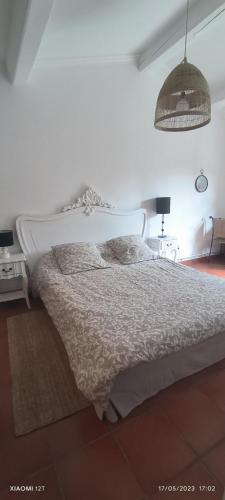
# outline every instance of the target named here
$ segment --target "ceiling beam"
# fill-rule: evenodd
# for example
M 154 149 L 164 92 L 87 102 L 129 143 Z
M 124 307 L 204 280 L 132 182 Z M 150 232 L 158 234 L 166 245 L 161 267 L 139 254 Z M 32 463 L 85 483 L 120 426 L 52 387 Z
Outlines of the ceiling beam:
M 168 25 L 167 29 L 160 33 L 143 51 L 139 56 L 137 62 L 138 70 L 143 71 L 149 69 L 152 64 L 173 50 L 184 40 L 185 32 L 186 9 L 184 9 L 183 13 L 176 21 Z M 225 9 L 225 4 L 224 0 L 198 0 L 190 7 L 189 12 L 188 41 L 192 38 L 200 31 L 208 25 L 212 20 L 220 15 Z
M 13 0 L 10 30 L 6 55 L 6 65 L 8 77 L 11 83 L 18 84 L 23 83 L 28 79 L 36 58 L 43 34 L 45 30 L 54 1 L 55 0 Z

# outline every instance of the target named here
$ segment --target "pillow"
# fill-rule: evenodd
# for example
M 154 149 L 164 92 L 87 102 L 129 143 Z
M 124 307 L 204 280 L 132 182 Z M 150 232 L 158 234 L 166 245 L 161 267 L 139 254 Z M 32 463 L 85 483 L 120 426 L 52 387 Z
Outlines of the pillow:
M 147 260 L 157 259 L 158 255 L 146 245 L 141 236 L 137 235 L 131 235 L 129 236 L 124 236 L 113 239 L 108 242 L 113 250 L 113 251 L 121 264 L 131 264 Z
M 96 244 L 97 248 L 98 249 L 100 253 L 102 258 L 107 262 L 114 264 L 116 263 L 119 264 L 119 262 L 114 253 L 113 250 L 108 241 L 107 241 L 105 242 L 104 242 Z
M 57 263 L 62 273 L 66 275 L 79 273 L 81 272 L 111 267 L 101 256 L 99 251 L 94 243 L 88 243 L 82 242 L 80 243 L 75 243 L 59 245 L 52 247 L 52 250 L 55 257 Z

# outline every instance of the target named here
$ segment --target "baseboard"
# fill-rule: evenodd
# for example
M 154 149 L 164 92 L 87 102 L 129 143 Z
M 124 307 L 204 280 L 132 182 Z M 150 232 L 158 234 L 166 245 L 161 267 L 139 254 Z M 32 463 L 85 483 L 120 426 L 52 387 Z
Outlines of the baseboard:
M 191 255 L 193 256 L 183 257 L 179 259 L 180 262 L 185 261 L 194 261 L 192 260 L 199 261 L 204 261 L 208 259 L 209 257 L 209 253 L 203 253 L 205 254 Z M 217 257 L 221 254 L 216 253 L 212 253 L 211 256 L 212 257 L 218 256 Z

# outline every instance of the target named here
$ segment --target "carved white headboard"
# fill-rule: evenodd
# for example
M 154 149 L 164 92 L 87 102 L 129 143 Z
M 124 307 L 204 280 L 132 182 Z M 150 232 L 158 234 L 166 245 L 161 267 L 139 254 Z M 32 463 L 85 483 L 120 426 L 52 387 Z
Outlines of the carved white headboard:
M 54 215 L 41 216 L 20 216 L 17 220 L 16 224 L 19 241 L 22 249 L 27 259 L 29 267 L 31 271 L 36 263 L 42 255 L 50 250 L 52 245 L 82 241 L 92 241 L 97 242 L 104 241 L 117 236 L 133 234 L 139 234 L 144 236 L 146 224 L 146 211 L 142 209 L 126 212 L 120 212 L 110 208 L 96 207 L 93 213 L 89 216 L 85 215 L 83 208 L 78 208 Z

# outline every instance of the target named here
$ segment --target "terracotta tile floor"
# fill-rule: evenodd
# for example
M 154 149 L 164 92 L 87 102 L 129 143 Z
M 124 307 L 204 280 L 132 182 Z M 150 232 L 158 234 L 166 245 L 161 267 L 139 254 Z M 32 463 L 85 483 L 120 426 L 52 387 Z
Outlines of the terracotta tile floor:
M 40 498 L 51 500 L 142 500 L 170 498 L 222 499 L 223 490 L 225 486 L 225 360 L 176 384 L 147 401 L 137 409 L 126 419 L 115 425 L 99 421 L 91 407 L 63 420 L 25 436 L 14 437 L 6 322 L 7 317 L 27 311 L 23 301 L 16 301 L 0 305 L 0 500 L 18 497 L 27 499 Z M 214 258 L 185 263 L 201 270 L 225 278 L 225 259 Z M 29 486 L 31 491 L 24 493 L 10 492 L 10 486 Z M 39 301 L 33 301 L 32 308 L 43 307 Z M 184 491 L 188 489 L 196 491 Z

